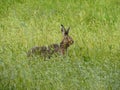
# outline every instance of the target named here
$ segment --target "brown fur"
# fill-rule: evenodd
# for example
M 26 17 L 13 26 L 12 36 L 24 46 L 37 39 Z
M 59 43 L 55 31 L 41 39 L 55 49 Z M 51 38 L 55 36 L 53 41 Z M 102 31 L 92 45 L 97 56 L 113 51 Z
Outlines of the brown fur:
M 69 29 L 71 28 L 69 28 L 66 30 L 62 24 L 61 26 L 61 30 L 63 34 L 63 39 L 60 44 L 53 44 L 46 47 L 46 46 L 39 47 L 39 46 L 34 47 L 29 50 L 27 54 L 28 58 L 30 56 L 36 55 L 40 55 L 41 56 L 50 58 L 52 54 L 56 54 L 54 53 L 64 55 L 67 51 L 68 47 L 74 43 L 73 39 L 68 35 L 69 33 Z

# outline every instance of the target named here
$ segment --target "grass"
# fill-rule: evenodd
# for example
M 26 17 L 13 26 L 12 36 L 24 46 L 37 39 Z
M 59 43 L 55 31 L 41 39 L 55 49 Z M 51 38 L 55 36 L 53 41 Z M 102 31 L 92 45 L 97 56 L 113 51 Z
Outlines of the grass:
M 119 76 L 120 72 L 120 1 L 118 0 L 57 0 L 43 0 L 45 1 L 37 0 L 0 0 L 0 61 L 0 90 L 120 90 L 120 80 Z M 54 43 L 60 43 L 62 36 L 60 29 L 61 24 L 67 27 L 71 26 L 70 35 L 74 39 L 75 43 L 69 48 L 67 57 L 52 57 L 49 61 L 45 61 L 40 58 L 33 58 L 30 60 L 26 57 L 26 53 L 31 47 L 36 46 L 48 45 Z

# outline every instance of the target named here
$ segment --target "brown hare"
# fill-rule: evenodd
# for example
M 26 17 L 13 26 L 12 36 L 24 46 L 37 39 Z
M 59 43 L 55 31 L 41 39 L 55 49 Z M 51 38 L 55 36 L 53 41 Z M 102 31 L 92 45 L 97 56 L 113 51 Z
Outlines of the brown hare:
M 58 54 L 63 55 L 67 52 L 68 47 L 74 43 L 73 39 L 67 34 L 69 34 L 70 26 L 68 29 L 64 29 L 66 28 L 62 25 L 61 26 L 61 31 L 63 34 L 63 40 L 59 43 L 61 44 L 53 44 L 46 47 L 46 46 L 39 47 L 39 46 L 34 47 L 29 50 L 27 54 L 28 58 L 30 56 L 39 55 L 44 57 L 45 59 L 46 57 L 49 58 L 54 54 Z

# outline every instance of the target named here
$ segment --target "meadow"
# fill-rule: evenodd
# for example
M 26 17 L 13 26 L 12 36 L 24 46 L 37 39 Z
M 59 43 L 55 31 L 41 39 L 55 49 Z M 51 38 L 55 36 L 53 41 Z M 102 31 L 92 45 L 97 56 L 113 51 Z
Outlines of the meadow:
M 120 90 L 120 0 L 0 0 L 0 90 Z M 29 59 L 26 55 L 27 52 L 31 47 L 36 46 L 48 45 L 54 43 L 60 43 L 62 39 L 62 35 L 60 29 L 61 23 L 66 27 L 70 27 L 70 36 L 74 39 L 74 43 L 68 50 L 68 54 L 64 57 L 59 56 L 50 58 L 48 61 L 45 61 L 41 58 L 35 58 Z

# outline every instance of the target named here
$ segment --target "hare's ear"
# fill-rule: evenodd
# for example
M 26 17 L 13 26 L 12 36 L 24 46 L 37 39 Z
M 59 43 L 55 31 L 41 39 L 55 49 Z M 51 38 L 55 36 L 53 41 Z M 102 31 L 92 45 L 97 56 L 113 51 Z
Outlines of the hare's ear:
M 66 30 L 65 29 L 63 25 L 61 23 L 61 31 L 63 34 L 64 35 Z
M 68 35 L 70 28 L 71 27 L 69 27 L 66 32 L 67 32 Z
M 65 31 L 64 35 L 68 35 L 70 28 L 70 27 L 66 30 Z

